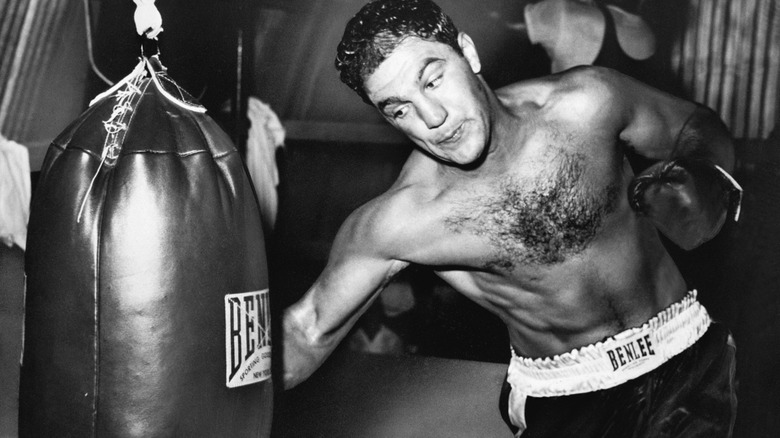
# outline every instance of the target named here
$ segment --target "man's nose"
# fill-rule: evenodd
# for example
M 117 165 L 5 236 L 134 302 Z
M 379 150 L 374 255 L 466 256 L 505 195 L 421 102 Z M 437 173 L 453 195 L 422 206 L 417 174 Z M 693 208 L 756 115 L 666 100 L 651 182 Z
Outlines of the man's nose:
M 442 125 L 445 121 L 448 115 L 446 109 L 438 102 L 431 100 L 425 100 L 420 103 L 418 110 L 421 118 L 429 129 L 433 129 Z

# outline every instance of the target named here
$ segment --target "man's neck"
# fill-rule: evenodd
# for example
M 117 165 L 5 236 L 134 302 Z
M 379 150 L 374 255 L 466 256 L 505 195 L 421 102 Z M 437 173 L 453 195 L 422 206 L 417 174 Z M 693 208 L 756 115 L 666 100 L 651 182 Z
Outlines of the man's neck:
M 457 178 L 472 178 L 476 179 L 495 176 L 503 173 L 512 166 L 521 143 L 519 139 L 522 132 L 522 116 L 515 113 L 502 103 L 493 90 L 488 87 L 484 80 L 480 77 L 488 100 L 489 112 L 488 143 L 482 156 L 472 164 L 465 166 L 459 166 L 448 163 L 439 163 L 439 174 L 446 178 L 450 176 Z
M 502 173 L 509 169 L 516 160 L 522 145 L 520 138 L 523 131 L 523 118 L 521 114 L 513 112 L 500 101 L 491 90 L 489 97 L 491 113 L 490 138 L 483 166 L 486 172 L 491 174 Z

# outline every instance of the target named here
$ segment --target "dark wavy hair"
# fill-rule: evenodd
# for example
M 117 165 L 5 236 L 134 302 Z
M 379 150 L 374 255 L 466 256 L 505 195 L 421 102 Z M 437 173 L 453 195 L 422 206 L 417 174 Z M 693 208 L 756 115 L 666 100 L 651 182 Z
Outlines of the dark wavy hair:
M 438 5 L 429 0 L 373 0 L 364 6 L 347 24 L 341 41 L 338 46 L 335 65 L 343 82 L 352 89 L 367 103 L 371 103 L 363 87 L 364 79 L 374 71 L 393 51 L 407 37 L 417 37 L 425 40 L 441 42 L 450 46 L 458 53 L 462 55 L 462 51 L 457 41 L 458 31 L 450 17 L 445 14 Z

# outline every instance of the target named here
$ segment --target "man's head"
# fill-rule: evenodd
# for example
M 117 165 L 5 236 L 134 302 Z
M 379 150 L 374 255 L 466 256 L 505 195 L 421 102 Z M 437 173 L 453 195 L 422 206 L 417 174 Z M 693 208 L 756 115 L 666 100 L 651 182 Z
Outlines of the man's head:
M 436 4 L 429 0 L 374 0 L 364 6 L 348 23 L 341 41 L 338 46 L 335 64 L 340 73 L 341 80 L 361 96 L 366 103 L 371 104 L 363 87 L 364 79 L 374 71 L 393 51 L 401 42 L 410 37 L 439 42 L 451 46 L 458 54 L 462 53 L 457 40 L 458 31 L 452 21 Z
M 364 7 L 348 24 L 336 63 L 341 72 L 342 80 L 355 90 L 368 103 L 376 107 L 390 124 L 403 132 L 424 151 L 442 161 L 464 167 L 472 165 L 484 155 L 491 137 L 493 111 L 487 86 L 478 74 L 481 66 L 474 44 L 466 34 L 458 32 L 448 17 L 430 0 L 375 0 Z

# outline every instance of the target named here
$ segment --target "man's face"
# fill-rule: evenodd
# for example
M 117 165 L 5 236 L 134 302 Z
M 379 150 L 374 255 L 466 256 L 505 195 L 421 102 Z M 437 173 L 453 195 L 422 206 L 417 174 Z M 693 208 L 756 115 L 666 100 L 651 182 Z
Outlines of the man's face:
M 364 89 L 372 102 L 389 122 L 408 136 L 415 144 L 444 161 L 461 165 L 470 164 L 480 157 L 488 142 L 490 121 L 487 93 L 477 75 L 480 65 L 472 41 L 464 34 L 460 34 L 459 41 L 464 50 L 464 56 L 459 55 L 453 48 L 445 44 L 410 37 L 401 43 L 392 53 L 364 82 Z

